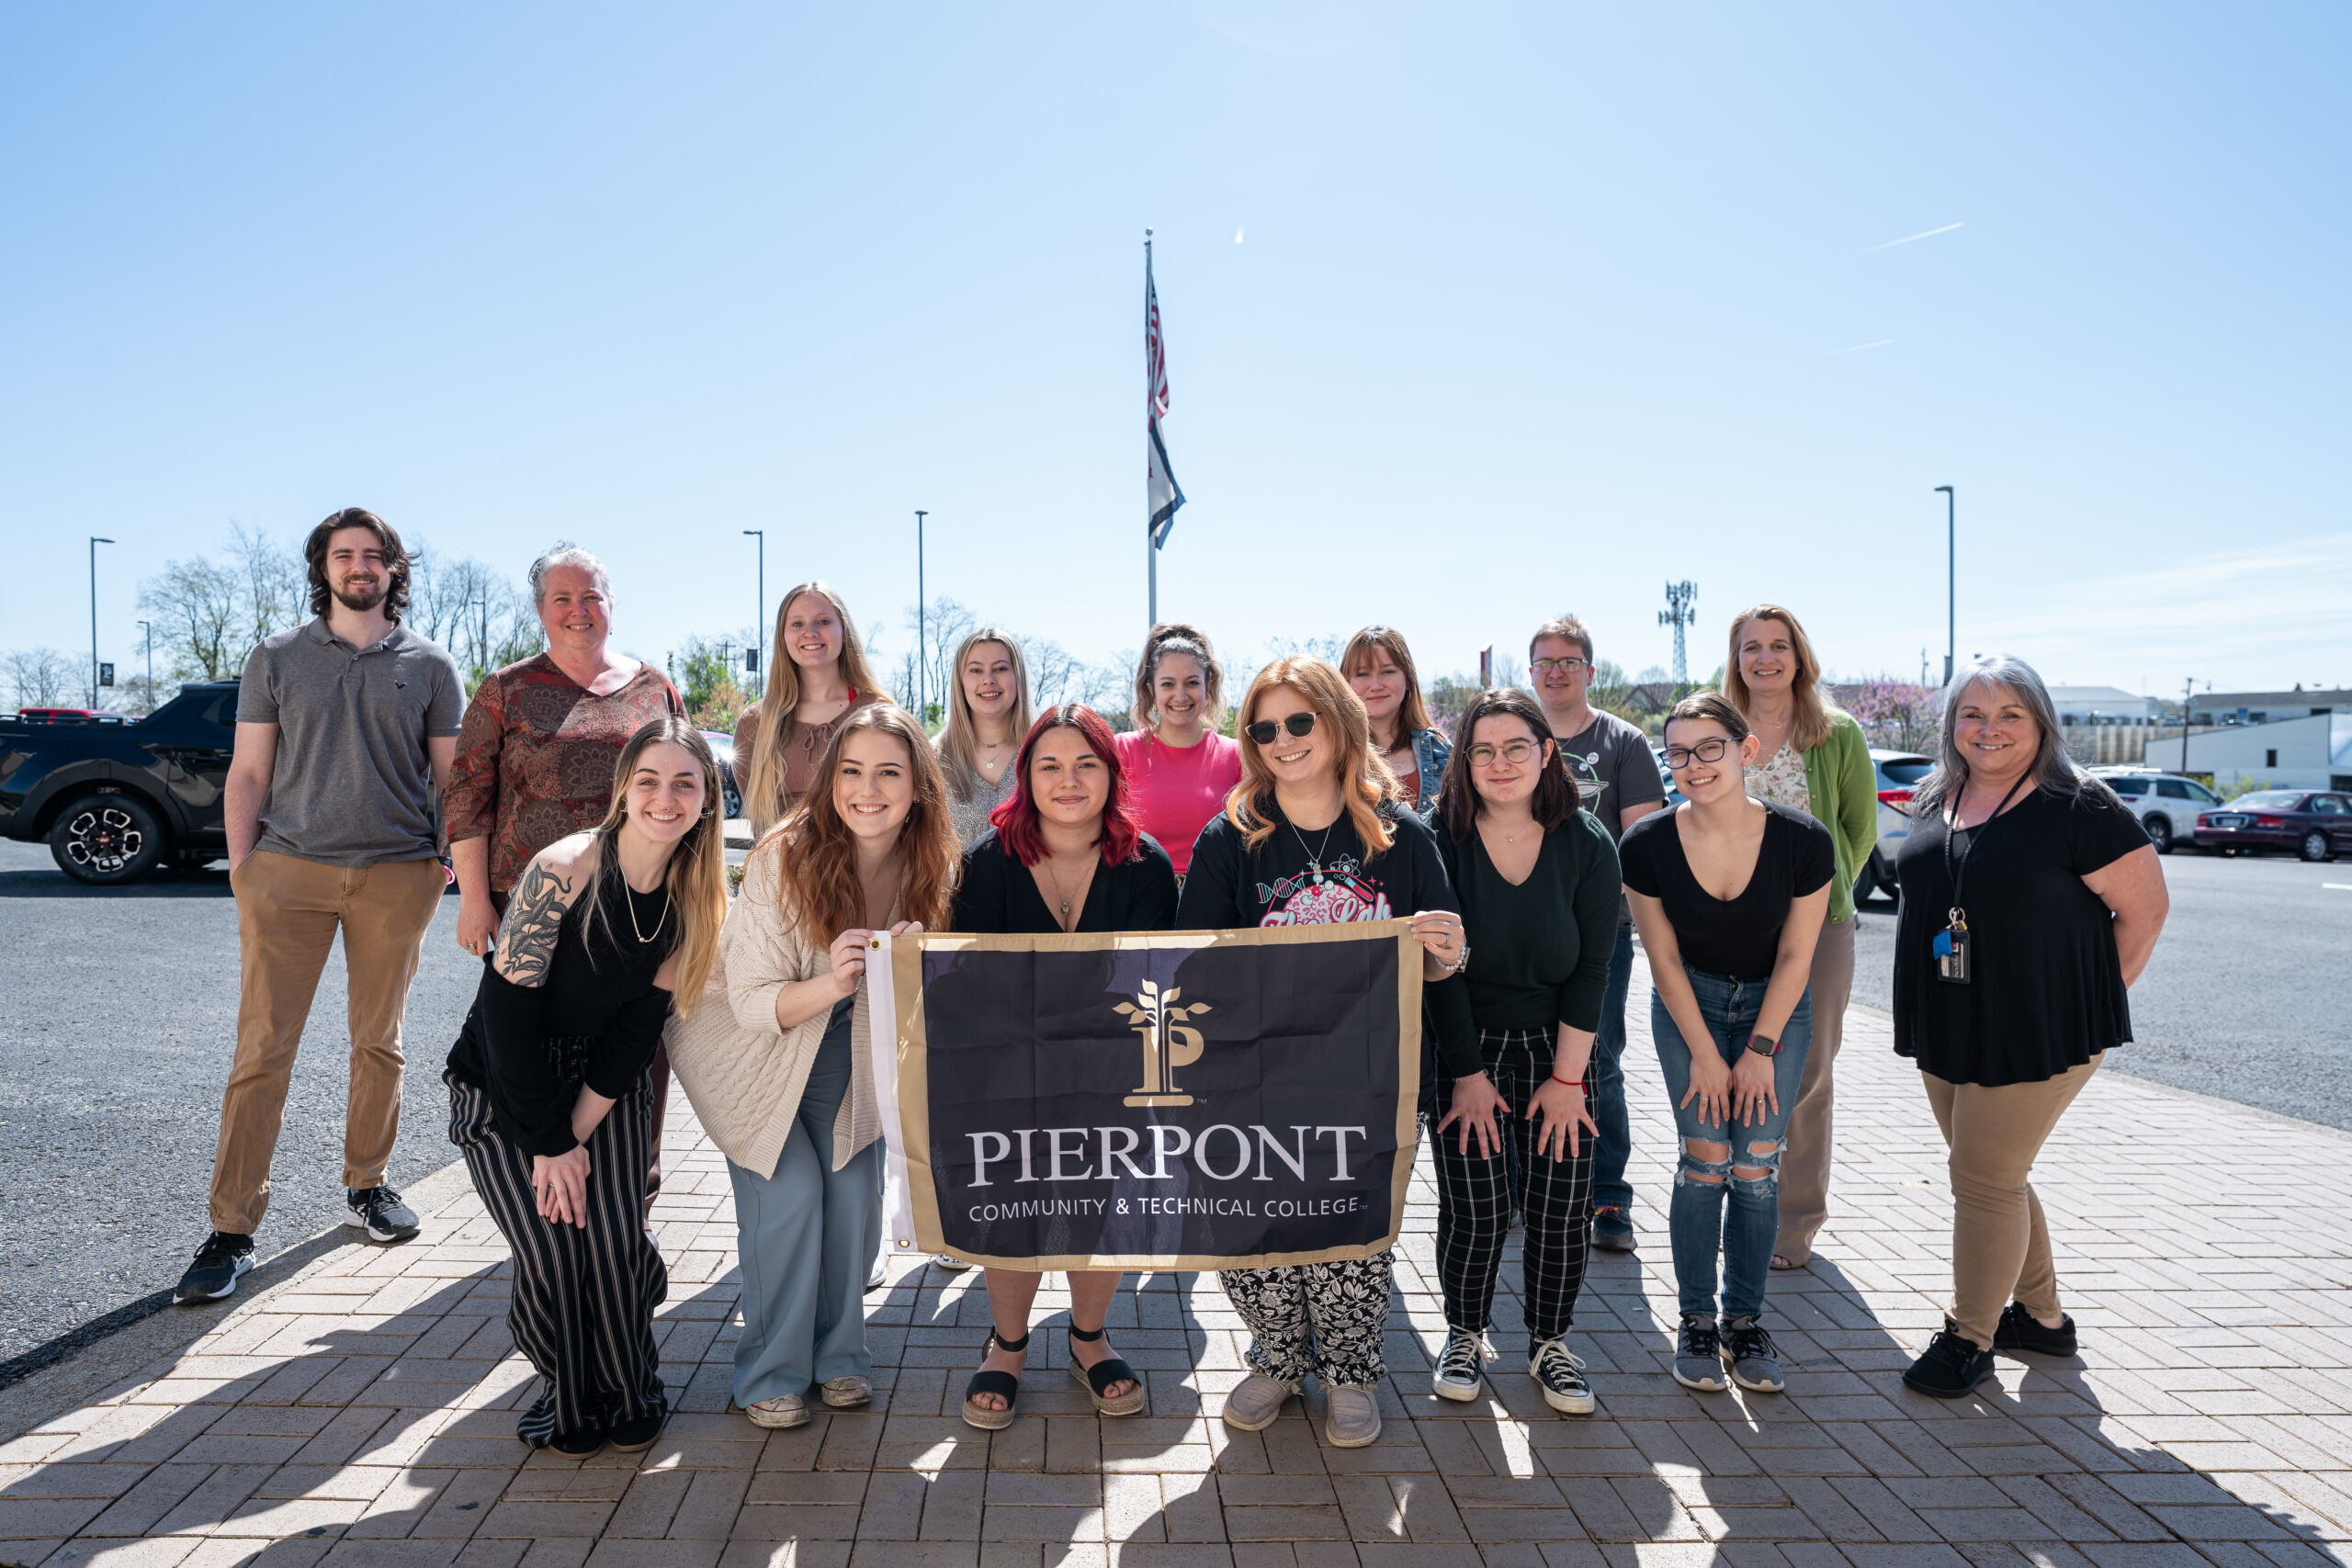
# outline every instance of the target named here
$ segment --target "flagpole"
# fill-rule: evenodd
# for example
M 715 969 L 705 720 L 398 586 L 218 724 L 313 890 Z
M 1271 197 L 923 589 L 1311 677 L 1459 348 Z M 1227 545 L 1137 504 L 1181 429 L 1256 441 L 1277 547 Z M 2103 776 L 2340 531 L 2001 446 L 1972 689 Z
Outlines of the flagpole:
M 1159 625 L 1157 612 L 1157 560 L 1158 546 L 1152 518 L 1152 497 L 1148 452 L 1147 477 L 1147 548 L 1148 618 L 1147 634 Z M 1147 227 L 1145 242 L 1147 268 L 1147 295 L 1148 308 L 1151 294 L 1151 260 L 1153 230 Z M 1147 379 L 1148 399 L 1151 384 L 1150 349 L 1147 343 Z

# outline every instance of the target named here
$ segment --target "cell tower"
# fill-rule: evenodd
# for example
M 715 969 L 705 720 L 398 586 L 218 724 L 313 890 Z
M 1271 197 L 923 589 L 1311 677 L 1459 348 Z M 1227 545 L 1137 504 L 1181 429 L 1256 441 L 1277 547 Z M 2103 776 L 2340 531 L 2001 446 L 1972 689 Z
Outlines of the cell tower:
M 1673 626 L 1674 643 L 1672 674 L 1678 691 L 1688 685 L 1685 627 L 1695 623 L 1695 614 L 1690 607 L 1695 595 L 1695 584 L 1688 579 L 1679 582 L 1668 582 L 1665 590 L 1668 609 L 1658 614 L 1659 625 Z

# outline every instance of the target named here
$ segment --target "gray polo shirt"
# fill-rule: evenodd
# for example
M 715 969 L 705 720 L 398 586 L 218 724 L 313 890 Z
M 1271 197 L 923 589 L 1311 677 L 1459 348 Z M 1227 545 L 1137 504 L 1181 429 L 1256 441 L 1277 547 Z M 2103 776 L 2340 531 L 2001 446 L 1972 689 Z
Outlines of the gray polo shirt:
M 424 741 L 459 733 L 465 697 L 459 668 L 446 650 L 401 625 L 364 650 L 331 634 L 323 617 L 262 640 L 243 666 L 237 722 L 277 725 L 280 733 L 273 774 L 261 812 L 257 848 L 325 864 L 347 867 L 431 858 L 436 854 L 436 795 Z

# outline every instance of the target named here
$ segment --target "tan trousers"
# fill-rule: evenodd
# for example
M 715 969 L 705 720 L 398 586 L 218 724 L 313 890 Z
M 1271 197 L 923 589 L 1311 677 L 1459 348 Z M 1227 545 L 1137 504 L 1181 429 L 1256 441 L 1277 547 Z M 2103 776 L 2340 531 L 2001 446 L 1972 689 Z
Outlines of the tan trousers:
M 1922 1073 L 1931 1107 L 1950 1150 L 1949 1168 L 1954 1203 L 1952 1255 L 1954 1289 L 1948 1314 L 1959 1330 L 1983 1348 L 1991 1348 L 1997 1321 L 2011 1299 L 2040 1318 L 2056 1317 L 2062 1311 L 2046 1223 L 2029 1179 L 2033 1161 L 2057 1122 L 2103 1059 L 2095 1054 L 2090 1061 L 2050 1080 L 1991 1088 L 1953 1083 Z
M 346 1121 L 344 1185 L 359 1190 L 382 1184 L 397 1136 L 403 1078 L 402 1017 L 424 938 L 447 882 L 435 859 L 344 869 L 257 850 L 237 866 L 230 877 L 238 907 L 243 976 L 237 1043 L 226 1089 L 210 1198 L 210 1224 L 215 1230 L 250 1235 L 266 1210 L 270 1171 L 294 1062 L 320 976 L 340 930 L 346 957 L 351 1061 Z
M 1811 964 L 1808 986 L 1812 1012 L 1812 1038 L 1794 1107 L 1788 1121 L 1779 1178 L 1777 1255 L 1799 1266 L 1811 1258 L 1813 1239 L 1825 1222 L 1833 1154 L 1833 1075 L 1854 975 L 1857 920 L 1831 923 L 1826 918 Z

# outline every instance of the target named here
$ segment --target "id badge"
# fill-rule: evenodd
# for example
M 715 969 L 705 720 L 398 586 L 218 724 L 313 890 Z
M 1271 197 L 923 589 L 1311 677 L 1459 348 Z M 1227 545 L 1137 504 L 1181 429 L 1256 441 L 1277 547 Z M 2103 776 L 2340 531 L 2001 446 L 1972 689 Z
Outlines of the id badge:
M 1970 932 L 1964 924 L 1957 922 L 1934 937 L 1932 950 L 1936 964 L 1936 977 L 1942 982 L 1964 985 L 1971 983 Z

